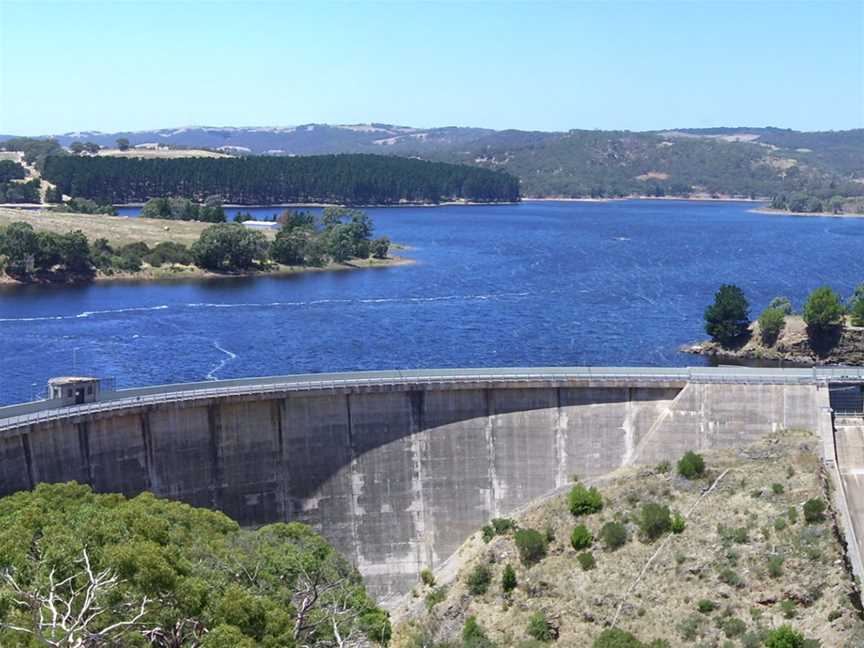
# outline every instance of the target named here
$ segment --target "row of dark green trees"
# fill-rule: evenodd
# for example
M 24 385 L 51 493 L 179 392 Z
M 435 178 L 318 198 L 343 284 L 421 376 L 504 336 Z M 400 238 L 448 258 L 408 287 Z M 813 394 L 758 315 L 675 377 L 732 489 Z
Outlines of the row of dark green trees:
M 798 212 L 829 212 L 835 214 L 842 214 L 847 199 L 839 195 L 835 195 L 826 198 L 810 193 L 800 191 L 789 193 L 781 193 L 774 196 L 770 204 L 770 208 Z
M 861 283 L 845 303 L 840 295 L 828 286 L 822 286 L 812 291 L 805 302 L 801 313 L 811 339 L 818 341 L 845 326 L 847 315 L 852 326 L 864 326 L 864 283 Z M 725 347 L 730 347 L 748 338 L 750 325 L 749 302 L 740 287 L 728 284 L 720 287 L 713 302 L 705 311 L 705 329 L 714 341 Z M 759 330 L 763 343 L 772 345 L 784 328 L 786 316 L 793 313 L 792 303 L 787 297 L 779 296 L 774 298 L 758 318 Z
M 279 217 L 280 228 L 272 242 L 262 232 L 252 230 L 239 223 L 217 223 L 204 230 L 197 241 L 190 247 L 171 241 L 160 242 L 152 248 L 142 241 L 115 247 L 104 237 L 91 242 L 81 231 L 62 233 L 36 230 L 27 222 L 15 222 L 0 230 L 0 260 L 7 275 L 21 279 L 39 277 L 48 280 L 63 280 L 92 276 L 97 270 L 108 275 L 118 272 L 139 272 L 145 264 L 155 268 L 175 264 L 192 265 L 215 272 L 235 272 L 255 269 L 266 270 L 276 264 L 319 267 L 331 262 L 343 263 L 352 259 L 387 258 L 391 241 L 386 236 L 372 239 L 373 224 L 368 215 L 359 210 L 329 207 L 318 220 L 312 214 L 287 210 Z
M 360 154 L 289 157 L 257 156 L 225 159 L 207 158 L 147 159 L 53 155 L 46 158 L 42 175 L 67 195 L 89 198 L 101 203 L 120 203 L 144 201 L 154 196 L 181 197 L 202 201 L 208 196 L 219 195 L 224 202 L 240 204 L 329 203 L 359 205 L 413 203 L 436 203 L 457 199 L 473 201 L 514 201 L 519 199 L 519 184 L 516 178 L 504 173 L 474 167 L 396 157 Z

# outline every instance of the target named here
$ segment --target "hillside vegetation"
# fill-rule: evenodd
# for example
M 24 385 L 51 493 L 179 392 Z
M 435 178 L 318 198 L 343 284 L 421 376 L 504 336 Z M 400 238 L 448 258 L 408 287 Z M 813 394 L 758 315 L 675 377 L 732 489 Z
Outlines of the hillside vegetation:
M 694 646 L 733 648 L 824 646 L 834 648 L 853 648 L 864 643 L 864 622 L 851 601 L 854 585 L 844 567 L 842 549 L 832 529 L 833 519 L 817 455 L 818 439 L 806 432 L 784 432 L 748 447 L 687 456 L 678 464 L 623 469 L 599 483 L 596 491 L 577 484 L 571 493 L 540 503 L 516 520 L 497 519 L 462 546 L 455 559 L 460 568 L 454 580 L 427 572 L 401 610 L 392 645 L 398 648 L 482 646 L 532 648 L 545 646 L 615 648 Z

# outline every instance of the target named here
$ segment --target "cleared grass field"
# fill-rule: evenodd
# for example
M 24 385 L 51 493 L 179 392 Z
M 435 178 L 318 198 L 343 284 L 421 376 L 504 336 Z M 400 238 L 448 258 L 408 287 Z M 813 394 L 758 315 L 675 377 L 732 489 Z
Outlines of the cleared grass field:
M 32 225 L 35 229 L 65 233 L 79 229 L 92 241 L 99 238 L 106 238 L 113 244 L 121 245 L 138 241 L 142 241 L 151 246 L 163 241 L 173 241 L 189 245 L 195 242 L 203 230 L 210 224 L 197 222 L 109 216 L 103 215 L 79 214 L 0 208 L 0 227 L 18 221 L 23 221 Z
M 101 149 L 97 155 L 102 156 L 133 158 L 158 159 L 170 159 L 196 157 L 221 158 L 226 158 L 233 157 L 227 154 L 209 150 L 197 149 L 136 149 L 132 148 L 124 151 L 117 149 Z

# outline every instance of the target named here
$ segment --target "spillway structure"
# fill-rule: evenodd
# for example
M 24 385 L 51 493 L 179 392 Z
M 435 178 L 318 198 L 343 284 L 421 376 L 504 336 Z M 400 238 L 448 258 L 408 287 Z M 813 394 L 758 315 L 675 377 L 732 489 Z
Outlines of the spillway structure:
M 677 459 L 687 451 L 739 446 L 785 429 L 807 429 L 815 434 L 828 471 L 837 480 L 838 508 L 854 566 L 860 571 L 859 525 L 864 524 L 864 418 L 854 410 L 864 382 L 861 368 L 782 369 L 706 368 L 543 368 L 432 370 L 284 376 L 113 390 L 104 387 L 92 402 L 74 403 L 58 398 L 0 408 L 0 496 L 32 487 L 41 482 L 79 481 L 101 492 L 119 492 L 131 497 L 142 491 L 221 511 L 250 528 L 278 521 L 304 521 L 323 534 L 359 568 L 373 591 L 385 605 L 411 589 L 421 569 L 439 567 L 472 534 L 493 517 L 506 516 L 540 498 L 568 488 L 573 475 L 593 479 L 625 466 Z M 853 405 L 838 418 L 835 400 L 851 395 Z

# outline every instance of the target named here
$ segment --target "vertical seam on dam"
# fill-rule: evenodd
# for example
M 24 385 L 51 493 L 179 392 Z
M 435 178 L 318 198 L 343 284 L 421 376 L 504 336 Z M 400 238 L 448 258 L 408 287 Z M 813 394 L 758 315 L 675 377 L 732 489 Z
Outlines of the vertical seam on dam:
M 87 421 L 77 424 L 77 429 L 79 445 L 79 451 L 83 461 L 83 473 L 87 484 L 93 484 L 92 473 L 92 467 L 90 459 L 89 438 L 89 427 Z
M 358 538 L 358 520 L 357 501 L 359 496 L 356 490 L 356 481 L 355 477 L 356 467 L 356 454 L 354 446 L 352 414 L 351 407 L 351 394 L 347 392 L 345 396 L 346 410 L 346 429 L 349 457 L 348 470 L 348 474 L 350 489 L 350 512 L 351 518 L 349 527 L 350 527 L 352 541 L 351 548 L 353 555 L 353 561 L 355 565 L 360 565 L 360 548 Z
M 410 430 L 412 466 L 412 499 L 411 506 L 416 536 L 419 540 L 417 548 L 418 562 L 422 565 L 434 565 L 434 537 L 427 538 L 428 527 L 426 522 L 426 511 L 423 485 L 425 480 L 423 465 L 424 446 L 426 445 L 424 412 L 425 402 L 425 392 L 418 390 L 408 391 L 411 416 L 411 430 Z
M 222 478 L 223 478 L 219 453 L 221 434 L 221 416 L 219 405 L 211 405 L 207 408 L 210 448 L 210 456 L 213 475 L 211 497 L 213 508 L 219 509 L 221 505 Z
M 497 476 L 495 464 L 494 411 L 492 402 L 493 398 L 491 389 L 484 389 L 484 395 L 486 408 L 486 423 L 484 429 L 489 460 L 488 465 L 489 490 L 488 505 L 488 515 L 495 518 L 498 514 L 497 487 Z
M 35 488 L 35 483 L 33 471 L 29 434 L 29 432 L 22 435 L 22 446 L 25 459 L 26 469 L 29 486 L 30 489 Z
M 144 463 L 146 478 L 147 488 L 153 492 L 158 494 L 159 488 L 158 480 L 155 476 L 154 458 L 149 416 L 149 410 L 145 410 L 140 416 L 140 422 L 143 445 L 144 445 Z
M 276 463 L 276 490 L 274 494 L 277 500 L 277 519 L 283 520 L 287 521 L 289 514 L 289 493 L 286 487 L 288 482 L 286 466 L 285 465 L 283 419 L 282 408 L 285 401 L 282 399 L 271 400 L 271 417 L 275 418 L 275 423 L 277 434 L 277 455 L 278 459 Z
M 556 390 L 556 460 L 557 464 L 556 487 L 560 487 L 567 483 L 567 456 L 566 437 L 567 417 L 566 412 L 562 411 L 562 404 L 561 389 L 559 386 Z

